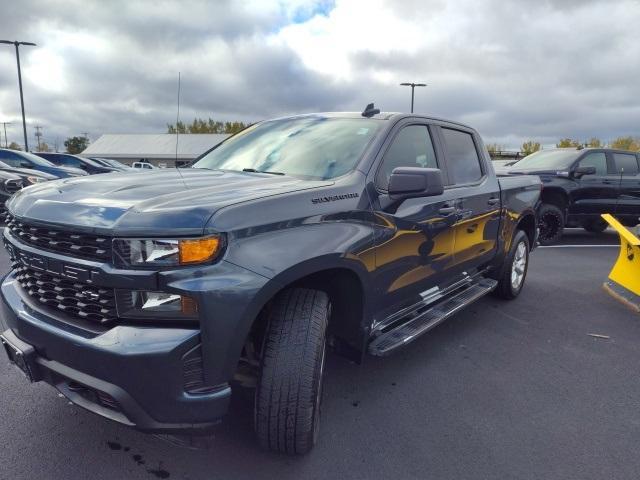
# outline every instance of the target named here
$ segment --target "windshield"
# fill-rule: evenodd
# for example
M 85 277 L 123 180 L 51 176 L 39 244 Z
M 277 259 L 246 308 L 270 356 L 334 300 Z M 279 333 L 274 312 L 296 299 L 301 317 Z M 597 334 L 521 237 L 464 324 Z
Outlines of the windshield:
M 108 167 L 112 166 L 104 159 L 96 157 L 90 157 L 90 160 L 101 165 L 102 166 L 110 166 Z
M 51 167 L 55 167 L 55 165 L 49 161 L 43 158 L 31 153 L 27 152 L 19 152 L 19 155 L 24 157 L 28 159 L 32 162 L 37 165 Z
M 105 166 L 96 161 L 92 159 L 86 158 L 84 158 L 81 160 L 88 164 L 95 167 L 102 167 Z
M 579 155 L 581 152 L 577 150 L 572 150 L 558 149 L 556 150 L 542 150 L 529 155 L 516 163 L 513 167 L 515 169 L 567 169 Z
M 101 158 L 100 160 L 107 165 L 119 168 L 131 168 L 126 165 L 122 163 L 112 159 L 107 159 Z
M 367 119 L 333 118 L 318 116 L 299 117 L 262 122 L 235 135 L 201 158 L 192 167 L 241 171 L 246 169 L 278 173 L 312 179 L 328 179 L 340 176 L 353 169 L 368 144 L 382 124 L 380 120 Z

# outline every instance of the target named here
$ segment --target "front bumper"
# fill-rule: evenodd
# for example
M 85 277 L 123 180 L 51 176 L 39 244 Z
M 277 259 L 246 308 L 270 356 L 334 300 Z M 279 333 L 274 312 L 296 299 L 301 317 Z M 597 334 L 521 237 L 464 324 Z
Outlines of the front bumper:
M 146 431 L 189 431 L 206 429 L 216 424 L 226 412 L 231 392 L 229 384 L 221 384 L 205 394 L 192 395 L 185 392 L 183 386 L 183 355 L 199 344 L 199 331 L 190 329 L 117 326 L 99 335 L 91 335 L 75 329 L 71 325 L 55 324 L 51 316 L 44 313 L 30 299 L 21 297 L 17 282 L 11 273 L 2 283 L 0 305 L 2 318 L 9 330 L 5 334 L 33 346 L 37 352 L 33 360 L 37 367 L 37 378 L 51 384 L 74 403 L 109 419 Z
M 85 320 L 79 320 L 47 306 L 27 294 L 12 272 L 5 277 L 0 288 L 0 315 L 5 324 L 0 331 L 10 329 L 13 335 L 35 349 L 36 363 L 43 379 L 53 385 L 73 402 L 101 415 L 145 431 L 182 431 L 203 429 L 215 424 L 227 411 L 231 390 L 228 383 L 233 376 L 249 329 L 266 301 L 281 288 L 267 278 L 223 260 L 213 264 L 170 270 L 122 270 L 105 263 L 76 258 L 37 249 L 22 242 L 5 229 L 3 236 L 6 245 L 13 254 L 20 253 L 20 263 L 27 261 L 31 267 L 47 271 L 52 268 L 75 275 L 78 281 L 94 287 L 172 292 L 189 295 L 197 301 L 199 320 L 185 325 L 175 323 L 122 321 L 111 327 L 96 326 Z M 191 368 L 194 354 L 199 365 L 197 388 L 192 388 Z

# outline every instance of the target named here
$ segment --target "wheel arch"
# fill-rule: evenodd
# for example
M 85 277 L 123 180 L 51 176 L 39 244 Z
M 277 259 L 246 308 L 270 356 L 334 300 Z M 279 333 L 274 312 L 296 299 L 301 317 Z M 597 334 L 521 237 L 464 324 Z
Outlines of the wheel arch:
M 516 230 L 520 230 L 524 231 L 528 238 L 531 249 L 535 248 L 535 244 L 537 235 L 537 222 L 535 214 L 532 212 L 526 212 L 519 220 L 516 226 Z
M 366 310 L 368 286 L 367 273 L 363 266 L 357 262 L 327 255 L 305 261 L 282 272 L 270 280 L 261 290 L 258 295 L 259 301 L 253 307 L 249 316 L 240 327 L 234 349 L 237 353 L 236 362 L 240 358 L 247 340 L 254 338 L 259 343 L 268 322 L 270 307 L 274 299 L 282 292 L 290 288 L 299 287 L 316 289 L 327 293 L 332 306 L 332 311 L 328 327 L 330 345 L 340 354 L 360 364 L 365 351 L 365 342 L 368 332 L 367 322 L 368 314 Z
M 540 204 L 550 204 L 555 206 L 559 208 L 562 212 L 566 221 L 567 212 L 570 201 L 568 193 L 564 189 L 552 186 L 545 186 L 542 191 L 540 197 Z

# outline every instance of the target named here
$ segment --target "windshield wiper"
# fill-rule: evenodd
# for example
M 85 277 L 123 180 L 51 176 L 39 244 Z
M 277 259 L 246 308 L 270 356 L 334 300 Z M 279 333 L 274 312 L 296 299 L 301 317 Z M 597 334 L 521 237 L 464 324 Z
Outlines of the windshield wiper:
M 285 174 L 281 172 L 269 171 L 264 171 L 258 170 L 251 168 L 243 168 L 242 170 L 243 172 L 258 173 L 262 173 L 276 175 L 285 175 Z

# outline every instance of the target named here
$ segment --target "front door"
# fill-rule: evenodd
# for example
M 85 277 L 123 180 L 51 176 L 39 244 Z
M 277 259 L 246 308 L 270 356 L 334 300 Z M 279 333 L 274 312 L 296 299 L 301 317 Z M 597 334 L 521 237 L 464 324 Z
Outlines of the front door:
M 405 306 L 413 305 L 428 297 L 446 277 L 446 271 L 452 266 L 453 236 L 452 226 L 458 217 L 453 193 L 446 192 L 441 196 L 408 199 L 392 209 L 374 208 L 379 227 L 376 244 L 376 267 L 375 271 L 378 302 L 374 321 L 381 321 Z M 440 168 L 440 163 L 436 155 L 429 125 L 405 121 L 396 126 L 382 150 L 382 158 L 375 172 L 375 184 L 381 199 L 385 196 L 391 172 L 398 167 L 419 167 Z

